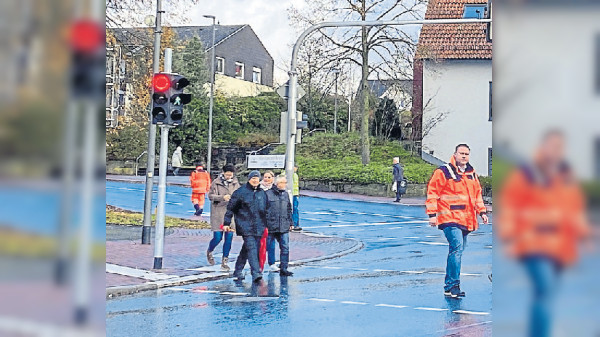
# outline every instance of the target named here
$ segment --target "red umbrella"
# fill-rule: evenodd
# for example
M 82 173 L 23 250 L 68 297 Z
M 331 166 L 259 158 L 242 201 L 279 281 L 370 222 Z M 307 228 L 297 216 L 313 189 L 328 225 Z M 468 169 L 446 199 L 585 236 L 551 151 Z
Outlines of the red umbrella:
M 260 271 L 262 272 L 264 268 L 264 265 L 266 260 L 267 252 L 267 244 L 268 230 L 266 227 L 265 229 L 262 236 L 260 241 L 259 252 L 259 257 Z

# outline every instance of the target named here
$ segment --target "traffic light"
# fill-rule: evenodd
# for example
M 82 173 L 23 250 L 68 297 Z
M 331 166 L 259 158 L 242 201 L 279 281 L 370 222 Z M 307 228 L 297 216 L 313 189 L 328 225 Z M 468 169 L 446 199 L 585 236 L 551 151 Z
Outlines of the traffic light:
M 300 111 L 297 111 L 296 128 L 297 129 L 296 134 L 296 143 L 299 144 L 301 143 L 302 135 L 302 130 L 304 129 L 308 129 L 308 115 L 304 114 Z
M 89 20 L 80 20 L 73 23 L 69 32 L 69 41 L 71 52 L 70 84 L 71 89 L 71 93 L 74 98 L 84 98 L 103 99 L 106 93 L 105 77 L 106 65 L 105 61 L 106 57 L 105 46 L 105 29 L 95 21 Z
M 152 113 L 152 124 L 163 124 L 176 126 L 182 124 L 183 112 L 183 105 L 188 104 L 191 100 L 191 94 L 187 94 L 183 93 L 183 89 L 190 84 L 189 80 L 183 76 L 177 74 L 165 73 L 159 73 L 154 75 L 153 82 L 153 93 L 152 98 L 153 102 Z
M 183 89 L 189 85 L 190 81 L 183 76 L 175 74 L 171 74 L 171 92 L 169 96 L 169 101 L 170 105 L 169 114 L 167 120 L 167 124 L 176 126 L 182 124 L 183 112 L 183 105 L 190 103 L 191 99 L 191 94 L 187 94 L 183 93 Z
M 169 102 L 168 98 L 170 93 L 169 93 L 171 86 L 171 80 L 168 74 L 163 73 L 159 73 L 154 75 L 152 83 L 153 85 L 153 90 L 152 99 L 153 103 L 152 110 L 152 124 L 167 124 L 167 114 L 169 110 Z

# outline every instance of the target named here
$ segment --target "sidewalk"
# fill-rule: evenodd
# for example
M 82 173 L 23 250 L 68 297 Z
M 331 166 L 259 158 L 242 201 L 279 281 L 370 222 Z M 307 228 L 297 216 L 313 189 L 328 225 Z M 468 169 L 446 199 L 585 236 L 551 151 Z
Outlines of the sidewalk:
M 176 228 L 165 236 L 163 260 L 163 270 L 153 270 L 154 240 L 151 245 L 142 245 L 139 239 L 133 240 L 115 240 L 106 242 L 106 275 L 107 297 L 134 293 L 139 291 L 199 282 L 229 277 L 229 273 L 220 271 L 220 263 L 222 254 L 222 242 L 214 252 L 217 265 L 209 266 L 206 260 L 206 251 L 209 242 L 212 237 L 212 231 L 205 229 L 192 229 Z M 290 233 L 290 262 L 292 266 L 314 261 L 332 258 L 351 253 L 363 247 L 362 243 L 356 240 L 325 236 L 308 233 Z M 235 236 L 233 241 L 229 264 L 232 273 L 237 255 L 242 245 L 242 238 Z M 278 247 L 275 255 L 279 256 Z

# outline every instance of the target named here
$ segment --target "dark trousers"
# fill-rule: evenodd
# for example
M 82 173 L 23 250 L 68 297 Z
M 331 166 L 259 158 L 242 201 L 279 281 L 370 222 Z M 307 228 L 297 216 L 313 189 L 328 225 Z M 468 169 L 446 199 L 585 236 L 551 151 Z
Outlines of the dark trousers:
M 261 276 L 259 260 L 259 256 L 260 236 L 243 236 L 244 243 L 235 263 L 235 267 L 234 276 L 241 276 L 244 267 L 247 261 L 249 262 L 251 270 L 252 278 L 255 279 L 259 276 Z
M 400 200 L 401 198 L 401 194 L 400 187 L 401 181 L 397 181 L 396 184 L 396 200 Z
M 267 244 L 268 258 L 268 263 L 272 266 L 275 262 L 275 241 L 279 242 L 280 254 L 280 269 L 285 271 L 288 267 L 289 263 L 289 233 L 269 233 Z

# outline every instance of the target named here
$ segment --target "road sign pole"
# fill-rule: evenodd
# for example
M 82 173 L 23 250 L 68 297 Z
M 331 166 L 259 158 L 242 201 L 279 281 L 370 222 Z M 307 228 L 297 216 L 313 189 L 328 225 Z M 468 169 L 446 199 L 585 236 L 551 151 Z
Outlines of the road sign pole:
M 286 165 L 287 191 L 291 201 L 292 198 L 294 165 L 295 165 L 296 121 L 297 81 L 298 74 L 294 71 L 289 72 L 290 80 L 289 78 L 288 99 L 288 114 L 286 158 Z
M 152 123 L 152 117 L 150 113 L 148 114 L 149 126 L 147 159 L 144 207 L 142 237 L 142 244 L 150 244 L 151 238 L 151 226 L 152 204 L 152 196 L 154 171 L 156 134 L 156 125 Z M 153 72 L 154 74 L 159 72 L 160 64 L 160 45 L 162 30 L 161 24 L 162 6 L 162 0 L 157 0 L 156 15 L 156 21 L 154 47 L 153 58 Z
M 167 164 L 168 142 L 168 135 L 170 126 L 166 125 L 161 125 L 161 138 L 159 158 L 159 175 L 157 209 L 155 235 L 154 264 L 153 269 L 162 269 L 164 238 L 165 214 L 166 188 Z

